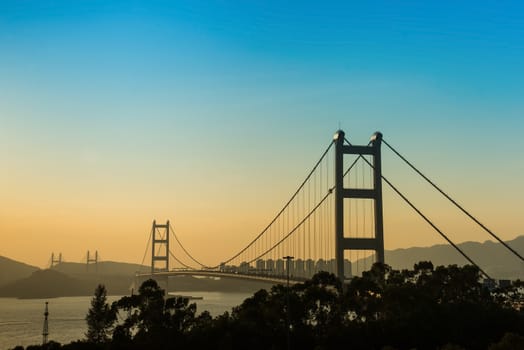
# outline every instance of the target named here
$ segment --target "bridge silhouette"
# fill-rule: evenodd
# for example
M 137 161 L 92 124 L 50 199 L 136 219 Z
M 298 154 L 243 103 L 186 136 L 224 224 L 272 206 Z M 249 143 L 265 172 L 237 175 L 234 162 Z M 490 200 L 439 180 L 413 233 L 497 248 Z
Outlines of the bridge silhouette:
M 524 258 L 419 170 L 383 138 L 380 132 L 374 133 L 367 145 L 352 145 L 342 130 L 338 130 L 318 160 L 297 189 L 267 225 L 236 253 L 215 264 L 206 264 L 197 259 L 186 249 L 169 219 L 166 223 L 153 222 L 141 266 L 149 253 L 151 260 L 151 270 L 137 272 L 137 278 L 166 278 L 182 275 L 195 275 L 265 281 L 273 283 L 296 283 L 309 278 L 319 271 L 331 272 L 344 281 L 354 276 L 352 264 L 361 257 L 371 257 L 374 262 L 384 262 L 384 242 L 382 184 L 386 184 L 436 232 L 469 263 L 478 267 L 485 279 L 492 279 L 480 266 L 451 240 L 448 235 L 417 207 L 382 173 L 381 148 L 383 144 L 436 191 L 456 207 L 461 213 L 480 227 L 523 263 Z

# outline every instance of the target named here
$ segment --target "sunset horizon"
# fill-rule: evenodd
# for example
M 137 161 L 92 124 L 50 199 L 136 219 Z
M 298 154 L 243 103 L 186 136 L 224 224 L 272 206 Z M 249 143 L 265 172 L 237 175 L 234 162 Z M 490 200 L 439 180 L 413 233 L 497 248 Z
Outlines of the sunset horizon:
M 412 5 L 336 3 L 324 7 L 314 3 L 173 2 L 32 1 L 0 3 L 0 123 L 0 158 L 3 170 L 0 174 L 0 255 L 43 268 L 47 266 L 52 253 L 62 253 L 64 261 L 81 262 L 87 251 L 98 251 L 102 260 L 141 263 L 153 222 L 169 220 L 187 249 L 211 266 L 238 252 L 264 229 L 302 182 L 339 128 L 345 131 L 349 142 L 365 146 L 376 131 L 432 180 L 505 241 L 524 234 L 521 204 L 524 142 L 523 93 L 524 26 L 516 14 L 523 9 L 519 3 L 458 5 L 448 2 Z M 494 239 L 444 200 L 384 146 L 382 172 L 457 243 Z M 386 250 L 447 243 L 384 183 L 384 245 Z

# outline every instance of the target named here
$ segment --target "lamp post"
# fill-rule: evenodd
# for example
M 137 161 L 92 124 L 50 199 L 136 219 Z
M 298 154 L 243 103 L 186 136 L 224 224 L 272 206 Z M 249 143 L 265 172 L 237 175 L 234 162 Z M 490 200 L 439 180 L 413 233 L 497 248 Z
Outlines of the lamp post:
M 286 326 L 287 340 L 287 349 L 289 350 L 290 348 L 290 316 L 289 295 L 289 288 L 290 266 L 290 261 L 295 258 L 292 256 L 285 256 L 282 258 L 286 260 L 287 279 L 286 296 L 286 310 L 287 322 Z

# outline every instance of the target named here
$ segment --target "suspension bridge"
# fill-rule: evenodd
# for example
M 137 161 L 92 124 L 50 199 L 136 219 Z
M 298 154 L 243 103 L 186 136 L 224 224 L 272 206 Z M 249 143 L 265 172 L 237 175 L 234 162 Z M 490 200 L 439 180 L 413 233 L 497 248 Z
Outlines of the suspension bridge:
M 137 278 L 166 278 L 179 275 L 195 275 L 260 280 L 275 283 L 296 283 L 309 278 L 319 271 L 332 272 L 343 281 L 352 278 L 352 263 L 362 257 L 371 257 L 374 262 L 385 262 L 382 186 L 387 185 L 417 214 L 470 264 L 477 266 L 485 279 L 492 280 L 486 271 L 449 238 L 447 234 L 399 190 L 382 172 L 381 149 L 384 145 L 460 212 L 496 240 L 522 263 L 524 259 L 521 254 L 511 247 L 418 169 L 389 143 L 380 132 L 374 133 L 367 145 L 352 145 L 342 130 L 338 130 L 316 163 L 295 192 L 265 227 L 240 250 L 216 264 L 205 264 L 188 251 L 170 222 L 161 223 L 153 222 L 142 264 L 148 255 L 151 259 L 150 270 L 137 273 Z
M 91 251 L 87 250 L 87 253 L 82 258 L 79 262 L 84 263 L 89 270 L 89 265 L 94 265 L 96 270 L 98 264 L 101 260 L 98 251 L 94 251 L 94 255 Z M 50 268 L 53 268 L 58 266 L 61 264 L 66 262 L 63 257 L 61 252 L 55 255 L 52 251 L 51 256 L 46 265 Z M 72 260 L 67 262 L 73 262 Z

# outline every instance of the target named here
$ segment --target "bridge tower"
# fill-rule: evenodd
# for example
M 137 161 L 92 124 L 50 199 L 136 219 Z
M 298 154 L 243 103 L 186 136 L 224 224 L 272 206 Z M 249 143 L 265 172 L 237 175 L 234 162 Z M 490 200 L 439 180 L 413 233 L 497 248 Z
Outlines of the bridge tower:
M 152 276 L 155 272 L 169 271 L 169 233 L 170 227 L 169 220 L 166 221 L 166 224 L 157 224 L 155 219 L 152 226 L 152 251 L 151 272 Z
M 52 268 L 56 266 L 61 263 L 62 263 L 62 255 L 63 254 L 59 253 L 58 258 L 55 258 L 54 251 L 51 256 L 51 265 L 50 267 Z
M 382 135 L 379 131 L 372 135 L 370 142 L 367 146 L 349 145 L 344 145 L 345 137 L 345 132 L 339 129 L 334 135 L 335 149 L 335 245 L 336 275 L 343 281 L 345 277 L 344 264 L 344 250 L 374 250 L 376 254 L 376 258 L 377 262 L 384 262 L 383 218 L 382 191 L 381 150 Z M 344 198 L 353 199 L 370 199 L 374 200 L 374 238 L 366 238 L 346 237 L 344 230 Z M 357 188 L 345 188 L 343 183 L 344 173 L 344 154 L 362 155 L 363 156 L 368 155 L 372 156 L 373 174 L 373 188 L 369 189 Z
M 90 264 L 94 264 L 95 266 L 95 271 L 99 270 L 98 269 L 98 251 L 95 251 L 95 255 L 94 258 L 91 258 L 90 256 L 90 252 L 88 249 L 87 253 L 86 266 L 86 270 L 89 271 L 89 266 Z

